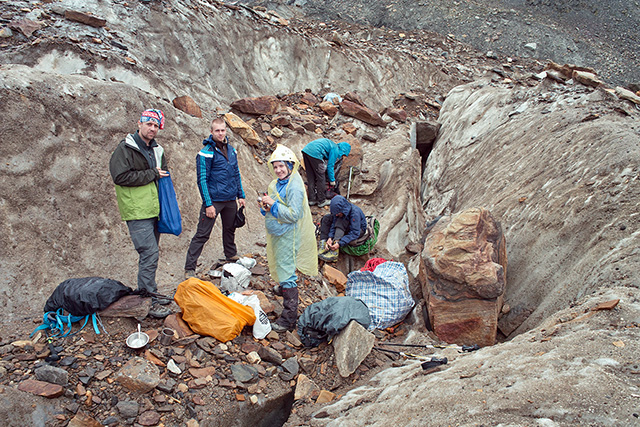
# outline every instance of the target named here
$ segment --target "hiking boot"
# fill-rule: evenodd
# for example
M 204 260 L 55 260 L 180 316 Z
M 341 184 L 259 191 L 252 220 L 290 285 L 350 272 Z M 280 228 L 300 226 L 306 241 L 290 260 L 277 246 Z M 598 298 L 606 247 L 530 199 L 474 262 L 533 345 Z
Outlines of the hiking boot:
M 278 284 L 276 284 L 273 288 L 273 290 L 274 294 L 278 296 L 282 296 L 283 295 L 282 291 L 282 287 Z
M 318 255 L 325 253 L 327 251 L 326 246 L 326 240 L 319 240 L 317 244 L 317 251 Z
M 323 261 L 328 262 L 336 262 L 338 258 L 339 250 L 328 250 L 321 253 L 319 253 L 318 258 Z
M 185 270 L 184 275 L 185 280 L 193 277 L 197 277 L 196 274 L 195 270 Z
M 330 205 L 330 201 L 329 199 L 325 199 L 325 200 L 317 204 L 319 208 L 323 208 Z
M 240 258 L 239 256 L 235 255 L 234 256 L 227 258 L 220 258 L 219 261 L 222 262 L 235 262 L 239 260 Z
M 161 305 L 156 302 L 155 301 L 152 305 L 151 309 L 149 311 L 148 315 L 155 318 L 164 318 L 173 312 L 169 309 L 170 308 Z
M 272 330 L 277 331 L 275 332 L 282 333 L 287 331 L 290 330 L 286 327 L 274 322 L 271 322 L 271 326 Z
M 309 206 L 313 206 L 317 205 L 317 201 L 313 200 L 309 200 L 308 202 Z
M 152 304 L 166 305 L 170 304 L 173 300 L 169 298 L 165 297 L 153 297 L 152 300 Z

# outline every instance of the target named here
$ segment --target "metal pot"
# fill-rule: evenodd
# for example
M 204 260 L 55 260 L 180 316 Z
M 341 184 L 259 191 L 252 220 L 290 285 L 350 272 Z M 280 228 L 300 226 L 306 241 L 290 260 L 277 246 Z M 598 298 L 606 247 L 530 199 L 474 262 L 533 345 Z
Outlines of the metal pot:
M 127 338 L 126 343 L 129 348 L 135 349 L 139 349 L 147 345 L 149 341 L 149 336 L 145 333 L 140 331 L 140 324 L 138 324 L 138 331 L 133 333 Z

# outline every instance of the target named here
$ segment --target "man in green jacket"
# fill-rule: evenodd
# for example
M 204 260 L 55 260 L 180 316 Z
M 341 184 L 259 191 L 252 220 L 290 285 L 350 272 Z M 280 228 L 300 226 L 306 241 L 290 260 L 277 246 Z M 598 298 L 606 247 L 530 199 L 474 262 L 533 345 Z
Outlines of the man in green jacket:
M 139 256 L 137 283 L 138 289 L 154 293 L 158 292 L 155 279 L 159 256 L 159 235 L 157 224 L 160 209 L 159 204 L 157 181 L 160 177 L 168 176 L 167 167 L 163 149 L 154 139 L 160 129 L 164 129 L 164 116 L 162 111 L 150 109 L 143 112 L 138 123 L 138 131 L 133 134 L 128 134 L 119 144 L 110 158 L 110 172 L 115 185 L 118 206 L 122 220 L 126 221 L 132 241 Z M 153 297 L 150 315 L 161 319 L 172 312 L 167 308 L 162 306 L 170 303 L 170 299 Z

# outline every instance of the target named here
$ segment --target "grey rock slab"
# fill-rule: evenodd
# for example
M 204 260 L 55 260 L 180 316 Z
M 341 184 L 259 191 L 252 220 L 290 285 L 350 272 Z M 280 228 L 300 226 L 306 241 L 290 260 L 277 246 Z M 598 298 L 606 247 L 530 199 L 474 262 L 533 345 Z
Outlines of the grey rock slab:
M 375 340 L 375 336 L 369 332 L 357 322 L 352 320 L 333 340 L 333 344 L 336 362 L 340 375 L 345 378 L 352 374 L 372 350 Z
M 121 417 L 125 418 L 132 418 L 138 415 L 139 408 L 139 404 L 134 401 L 121 401 L 116 404 L 116 407 Z
M 253 381 L 257 379 L 258 373 L 257 369 L 252 366 L 244 364 L 236 363 L 238 364 L 231 365 L 231 369 L 233 377 L 235 381 L 244 383 Z
M 35 375 L 38 380 L 60 385 L 65 387 L 68 383 L 68 373 L 66 370 L 48 365 L 44 365 L 34 370 Z

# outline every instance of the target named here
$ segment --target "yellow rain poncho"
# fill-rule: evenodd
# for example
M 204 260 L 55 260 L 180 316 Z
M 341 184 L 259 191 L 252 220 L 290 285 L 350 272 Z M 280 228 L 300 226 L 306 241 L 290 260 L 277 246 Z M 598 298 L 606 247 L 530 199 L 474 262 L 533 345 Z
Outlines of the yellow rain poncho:
M 275 202 L 270 211 L 264 212 L 267 235 L 267 256 L 270 274 L 275 281 L 280 282 L 284 288 L 295 287 L 297 277 L 295 273 L 296 269 L 305 275 L 318 275 L 317 245 L 315 238 L 315 227 L 313 223 L 303 180 L 298 172 L 299 162 L 295 156 L 288 148 L 279 145 L 274 152 L 268 166 L 275 177 L 272 161 L 281 160 L 293 165 L 291 174 L 286 178 L 282 180 L 275 178 L 268 187 L 268 194 Z

